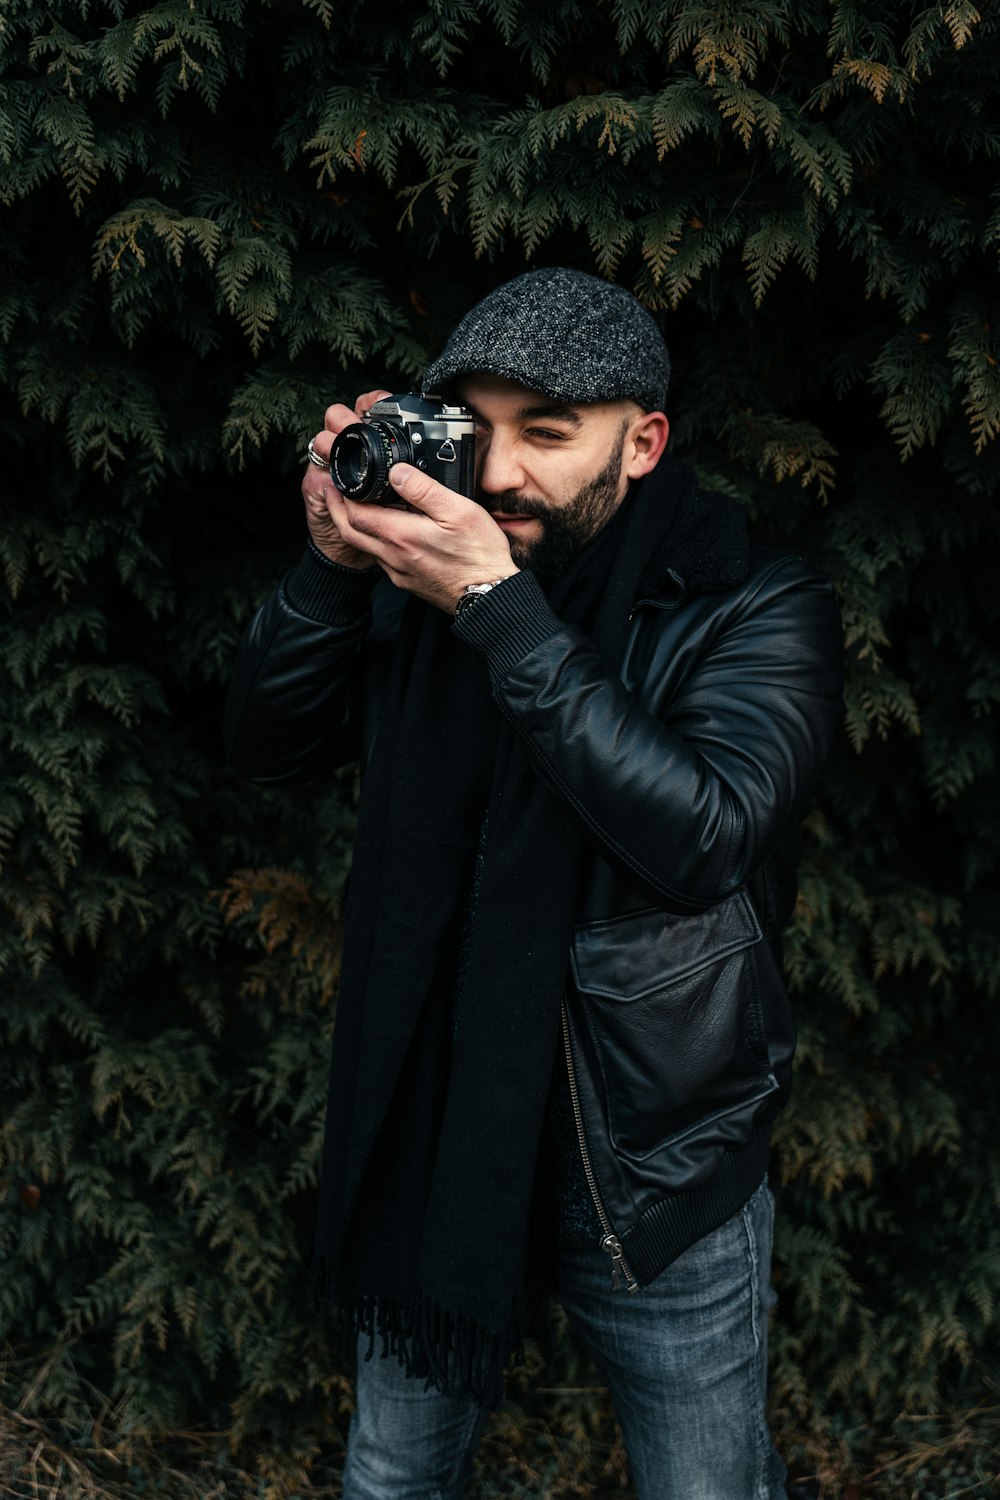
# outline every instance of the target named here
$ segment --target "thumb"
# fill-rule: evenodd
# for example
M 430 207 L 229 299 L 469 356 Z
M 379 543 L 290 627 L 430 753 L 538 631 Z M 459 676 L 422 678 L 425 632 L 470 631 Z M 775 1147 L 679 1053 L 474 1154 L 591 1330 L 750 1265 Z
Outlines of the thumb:
M 397 493 L 410 504 L 435 520 L 443 520 L 454 512 L 455 494 L 437 481 L 410 464 L 396 463 L 389 471 L 389 482 Z

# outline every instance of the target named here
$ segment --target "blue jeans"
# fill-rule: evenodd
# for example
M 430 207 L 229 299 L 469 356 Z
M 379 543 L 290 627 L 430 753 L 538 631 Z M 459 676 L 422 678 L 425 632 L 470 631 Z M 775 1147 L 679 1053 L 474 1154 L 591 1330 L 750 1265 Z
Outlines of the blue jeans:
M 633 1294 L 611 1289 L 608 1256 L 597 1249 L 573 1249 L 562 1254 L 559 1300 L 609 1386 L 629 1457 L 636 1494 L 647 1500 L 783 1500 L 785 1469 L 770 1440 L 764 1413 L 768 1311 L 774 1300 L 769 1284 L 774 1201 L 765 1182 L 733 1218 L 692 1247 L 648 1287 Z M 472 1402 L 455 1400 L 406 1377 L 394 1358 L 365 1360 L 359 1353 L 357 1409 L 352 1421 L 343 1490 L 344 1500 L 461 1500 L 487 1414 Z

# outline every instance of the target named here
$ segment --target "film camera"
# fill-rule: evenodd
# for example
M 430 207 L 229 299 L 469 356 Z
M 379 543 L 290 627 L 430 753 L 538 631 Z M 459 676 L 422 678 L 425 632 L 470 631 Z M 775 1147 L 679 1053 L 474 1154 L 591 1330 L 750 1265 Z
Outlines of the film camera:
M 410 463 L 450 489 L 472 499 L 475 482 L 475 418 L 465 407 L 450 405 L 436 397 L 425 398 L 415 394 L 392 395 L 376 402 L 360 421 L 341 429 L 330 450 L 330 465 L 337 488 L 352 500 L 404 506 L 388 482 L 389 470 L 398 462 Z

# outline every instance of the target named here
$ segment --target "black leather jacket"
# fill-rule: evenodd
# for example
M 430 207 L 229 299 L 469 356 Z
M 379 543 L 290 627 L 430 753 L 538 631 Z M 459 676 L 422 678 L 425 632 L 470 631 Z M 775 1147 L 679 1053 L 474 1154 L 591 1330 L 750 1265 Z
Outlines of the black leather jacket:
M 789 851 L 841 712 L 840 625 L 831 587 L 796 557 L 753 547 L 745 578 L 724 588 L 703 569 L 696 589 L 676 569 L 658 593 L 635 606 L 620 680 L 609 675 L 584 637 L 555 618 L 531 573 L 517 575 L 477 603 L 454 628 L 487 660 L 497 704 L 521 737 L 542 777 L 588 827 L 593 853 L 569 965 L 565 1040 L 584 1158 L 612 1257 L 628 1283 L 646 1284 L 683 1250 L 740 1208 L 765 1174 L 770 1122 L 788 1095 L 795 1034 L 780 971 L 780 927 L 790 913 L 795 883 Z M 227 748 L 234 768 L 258 782 L 283 782 L 321 764 L 365 754 L 374 732 L 400 595 L 382 582 L 369 609 L 375 574 L 347 574 L 310 553 L 263 606 L 245 634 L 227 704 Z

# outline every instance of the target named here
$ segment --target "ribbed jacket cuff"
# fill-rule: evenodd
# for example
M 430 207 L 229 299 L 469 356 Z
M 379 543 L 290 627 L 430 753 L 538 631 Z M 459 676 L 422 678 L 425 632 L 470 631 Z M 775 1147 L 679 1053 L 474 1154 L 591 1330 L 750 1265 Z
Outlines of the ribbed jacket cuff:
M 358 570 L 330 561 L 310 540 L 302 559 L 284 580 L 284 590 L 287 600 L 297 612 L 317 622 L 339 625 L 353 623 L 368 607 L 373 589 L 382 575 L 378 565 Z
M 455 634 L 473 648 L 485 656 L 492 683 L 499 683 L 520 660 L 561 628 L 562 623 L 553 612 L 535 575 L 529 571 L 522 571 L 508 578 L 484 595 L 458 618 L 452 628 Z
M 767 1126 L 755 1129 L 748 1145 L 740 1150 L 724 1151 L 718 1168 L 704 1184 L 686 1191 L 659 1199 L 632 1225 L 619 1235 L 626 1258 L 642 1286 L 648 1285 L 690 1246 L 724 1223 L 742 1208 L 764 1179 L 768 1165 L 770 1130 Z

